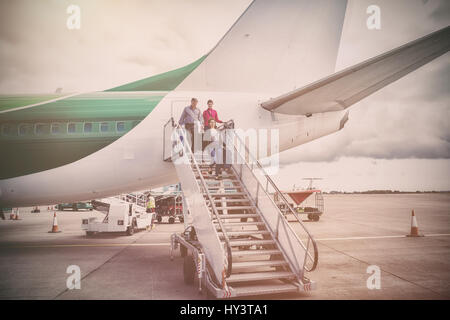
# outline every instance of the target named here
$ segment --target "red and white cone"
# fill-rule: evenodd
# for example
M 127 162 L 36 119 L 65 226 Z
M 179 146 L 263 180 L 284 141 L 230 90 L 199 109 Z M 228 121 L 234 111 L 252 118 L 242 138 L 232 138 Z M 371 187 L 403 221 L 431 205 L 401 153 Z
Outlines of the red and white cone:
M 51 233 L 57 233 L 62 232 L 58 230 L 58 226 L 56 212 L 54 212 L 53 223 L 51 231 L 48 232 Z
M 423 237 L 423 235 L 419 234 L 419 230 L 417 220 L 415 215 L 414 210 L 412 210 L 411 223 L 411 227 L 410 234 L 406 235 L 409 237 Z
M 18 208 L 14 210 L 14 220 L 21 220 L 19 217 L 19 209 Z

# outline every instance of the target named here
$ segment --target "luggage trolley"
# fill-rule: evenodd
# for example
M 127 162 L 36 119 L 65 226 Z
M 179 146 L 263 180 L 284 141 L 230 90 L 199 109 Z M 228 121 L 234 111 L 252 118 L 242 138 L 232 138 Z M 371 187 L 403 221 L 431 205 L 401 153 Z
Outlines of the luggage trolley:
M 311 182 L 315 180 L 319 180 L 322 178 L 305 178 L 302 180 L 309 180 L 310 182 L 308 188 L 303 190 L 294 188 L 290 191 L 283 191 L 283 194 L 290 200 L 290 204 L 297 214 L 306 214 L 309 220 L 317 222 L 320 218 L 324 211 L 324 203 L 322 191 L 313 187 Z M 274 199 L 277 204 L 285 215 L 292 213 L 287 207 L 286 209 L 286 204 L 281 202 L 277 194 L 274 194 Z

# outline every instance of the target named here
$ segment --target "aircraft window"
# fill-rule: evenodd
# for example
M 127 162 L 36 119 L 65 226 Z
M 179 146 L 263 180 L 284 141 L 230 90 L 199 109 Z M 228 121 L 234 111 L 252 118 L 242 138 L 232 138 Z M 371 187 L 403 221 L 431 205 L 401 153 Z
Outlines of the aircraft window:
M 2 125 L 2 134 L 5 135 L 12 135 L 12 126 L 7 124 L 3 124 L 5 125 Z
M 68 126 L 68 133 L 75 133 L 76 131 L 76 127 L 75 123 L 69 123 Z
M 121 121 L 122 122 L 117 122 L 116 127 L 118 132 L 121 132 L 125 131 L 125 122 Z
M 93 123 L 91 123 L 87 122 L 89 123 L 84 123 L 84 132 L 92 132 L 93 127 L 92 124 Z
M 23 136 L 24 135 L 29 134 L 31 131 L 31 126 L 27 124 L 21 124 L 19 127 L 19 135 Z
M 51 126 L 51 130 L 52 134 L 56 134 L 61 133 L 61 129 L 59 124 L 52 124 Z
M 45 125 L 43 124 L 36 124 L 35 129 L 35 133 L 39 135 L 40 134 L 44 134 L 45 132 Z
M 100 127 L 100 131 L 103 132 L 107 132 L 109 128 L 109 124 L 106 122 L 102 122 L 104 123 L 101 123 Z

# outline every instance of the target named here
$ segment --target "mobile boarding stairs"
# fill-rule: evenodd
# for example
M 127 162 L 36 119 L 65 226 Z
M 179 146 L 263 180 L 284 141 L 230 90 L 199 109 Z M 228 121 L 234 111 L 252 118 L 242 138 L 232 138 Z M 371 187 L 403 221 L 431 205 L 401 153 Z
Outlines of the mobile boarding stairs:
M 182 143 L 186 140 L 186 130 L 176 127 L 172 117 L 164 126 L 164 160 L 173 162 L 183 190 L 189 217 L 185 217 L 187 227 L 184 233 L 171 235 L 171 259 L 174 251 L 179 245 L 181 255 L 184 259 L 184 279 L 187 284 L 198 284 L 199 291 L 206 289 L 208 295 L 218 298 L 230 298 L 234 297 L 309 291 L 315 289 L 315 282 L 307 278 L 305 273 L 315 270 L 318 260 L 318 252 L 316 242 L 303 224 L 296 211 L 291 213 L 298 219 L 300 229 L 298 234 L 294 231 L 273 199 L 274 194 L 292 210 L 284 196 L 235 132 L 233 121 L 227 123 L 219 130 L 226 152 L 234 158 L 222 172 L 222 179 L 218 180 L 210 172 L 210 160 L 206 154 L 210 152 L 191 153 L 190 143 Z

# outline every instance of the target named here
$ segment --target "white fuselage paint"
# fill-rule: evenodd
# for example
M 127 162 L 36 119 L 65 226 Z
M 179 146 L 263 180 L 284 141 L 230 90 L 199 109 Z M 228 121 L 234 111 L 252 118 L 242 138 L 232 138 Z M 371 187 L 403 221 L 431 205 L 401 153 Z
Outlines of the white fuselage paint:
M 0 181 L 0 205 L 4 207 L 42 205 L 95 199 L 133 191 L 148 189 L 178 182 L 173 163 L 163 161 L 163 126 L 173 114 L 176 122 L 184 106 L 189 105 L 191 97 L 198 97 L 201 111 L 205 110 L 206 100 L 213 99 L 221 120 L 234 120 L 236 128 L 247 129 L 254 128 L 279 129 L 279 150 L 283 151 L 339 130 L 344 113 L 340 111 L 314 115 L 310 117 L 273 114 L 262 108 L 259 103 L 270 98 L 267 94 L 219 92 L 209 92 L 199 91 L 193 92 L 173 91 L 168 93 L 158 105 L 139 125 L 119 139 L 102 149 L 86 157 L 72 163 L 52 169 L 32 174 Z

